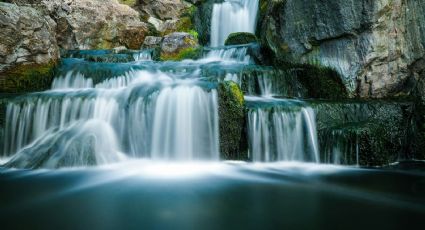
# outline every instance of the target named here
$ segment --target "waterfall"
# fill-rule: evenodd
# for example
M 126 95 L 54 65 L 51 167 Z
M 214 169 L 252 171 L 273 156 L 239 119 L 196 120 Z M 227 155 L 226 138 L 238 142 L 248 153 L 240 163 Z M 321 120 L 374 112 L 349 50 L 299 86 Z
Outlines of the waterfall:
M 40 166 L 53 168 L 63 166 L 88 165 L 92 163 L 99 164 L 124 159 L 119 152 L 123 152 L 132 157 L 168 160 L 219 160 L 218 121 L 218 110 L 217 93 L 215 89 L 205 88 L 195 80 L 182 79 L 179 74 L 157 70 L 143 70 L 137 71 L 131 70 L 122 75 L 106 79 L 94 85 L 92 79 L 71 71 L 64 76 L 54 79 L 52 90 L 21 97 L 7 105 L 6 113 L 5 142 L 3 154 L 9 156 L 15 154 L 9 165 L 21 167 L 31 167 Z M 200 74 L 196 70 L 191 74 Z
M 319 155 L 317 135 L 314 110 L 309 107 L 303 105 L 298 102 L 284 99 L 266 99 L 255 97 L 246 97 L 248 105 L 248 126 L 249 140 L 248 138 L 250 156 L 254 162 L 287 161 L 319 162 Z
M 246 32 L 255 33 L 256 22 L 257 18 L 258 6 L 258 0 L 226 0 L 222 3 L 218 4 L 214 4 L 213 9 L 211 23 L 211 35 L 210 42 L 212 47 L 215 47 L 224 45 L 225 41 L 229 34 L 236 32 Z

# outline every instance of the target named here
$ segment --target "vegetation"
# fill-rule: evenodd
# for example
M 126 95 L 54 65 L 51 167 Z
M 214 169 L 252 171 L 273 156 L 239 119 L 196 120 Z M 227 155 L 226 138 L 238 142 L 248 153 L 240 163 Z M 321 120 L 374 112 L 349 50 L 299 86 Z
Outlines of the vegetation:
M 247 145 L 244 133 L 245 112 L 244 109 L 245 102 L 244 101 L 243 93 L 237 84 L 232 81 L 226 81 L 219 84 L 218 88 L 219 100 L 219 115 L 220 123 L 219 121 L 220 141 L 220 150 L 223 159 L 244 160 L 248 160 L 247 151 Z
M 197 47 L 197 48 L 190 47 L 180 50 L 179 52 L 170 54 L 165 53 L 161 53 L 160 58 L 161 61 L 180 61 L 186 59 L 195 59 L 199 58 L 202 54 L 202 48 Z
M 5 93 L 21 93 L 45 90 L 49 88 L 53 79 L 55 68 L 56 63 L 52 62 L 45 65 L 30 64 L 26 65 L 20 65 L 3 73 L 5 77 L 4 83 L 0 89 Z
M 124 4 L 130 6 L 134 6 L 136 4 L 137 0 L 119 0 L 119 3 Z

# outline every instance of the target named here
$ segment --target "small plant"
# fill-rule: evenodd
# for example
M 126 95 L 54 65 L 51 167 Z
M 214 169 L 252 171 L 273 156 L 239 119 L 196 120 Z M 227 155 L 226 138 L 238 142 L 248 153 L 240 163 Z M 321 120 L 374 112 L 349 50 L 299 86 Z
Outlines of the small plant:
M 198 33 L 198 32 L 194 30 L 190 30 L 187 32 L 195 38 L 198 39 L 199 34 Z

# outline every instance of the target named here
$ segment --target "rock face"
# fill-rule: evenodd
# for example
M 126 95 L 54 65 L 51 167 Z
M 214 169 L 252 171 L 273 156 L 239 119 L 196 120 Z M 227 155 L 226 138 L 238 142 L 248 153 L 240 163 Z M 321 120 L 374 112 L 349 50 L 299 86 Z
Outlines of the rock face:
M 56 23 L 33 8 L 0 2 L 0 92 L 11 92 L 30 91 L 39 89 L 43 89 L 44 85 L 52 80 L 50 74 L 54 65 L 59 57 L 59 51 L 55 36 Z
M 410 92 L 409 83 L 416 71 L 413 67 L 415 63 L 424 58 L 425 52 L 425 0 L 378 0 L 374 1 L 366 0 L 342 0 L 332 1 L 310 0 L 282 0 L 272 1 L 264 0 L 260 3 L 261 11 L 258 34 L 263 42 L 274 52 L 277 58 L 285 61 L 318 64 L 332 67 L 340 73 L 352 96 L 369 97 L 375 97 L 379 98 L 395 96 Z

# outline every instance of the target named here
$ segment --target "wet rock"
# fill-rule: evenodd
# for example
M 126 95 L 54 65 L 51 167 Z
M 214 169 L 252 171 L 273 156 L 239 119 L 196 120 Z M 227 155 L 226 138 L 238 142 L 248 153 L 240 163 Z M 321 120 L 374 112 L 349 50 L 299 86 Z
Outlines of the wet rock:
M 201 2 L 203 3 L 199 5 L 198 5 L 195 12 L 194 13 L 193 20 L 195 29 L 199 34 L 199 41 L 201 45 L 206 46 L 210 43 L 209 42 L 211 34 L 211 20 L 213 8 L 214 4 L 223 2 L 223 0 L 206 0 Z
M 349 164 L 353 165 L 358 164 L 362 166 L 379 166 L 386 165 L 399 160 L 406 159 L 415 159 L 418 155 L 411 151 L 411 145 L 415 141 L 411 123 L 413 118 L 413 103 L 408 101 L 383 101 L 376 100 L 372 101 L 346 101 L 324 102 L 313 102 L 312 105 L 316 112 L 317 125 L 321 154 L 322 162 L 333 163 Z
M 257 42 L 257 39 L 255 35 L 250 33 L 244 32 L 239 32 L 235 33 L 231 33 L 228 37 L 225 42 L 225 45 L 239 45 L 252 43 Z
M 380 0 L 376 1 L 363 0 L 359 1 L 353 0 L 335 1 L 285 0 L 271 1 L 263 0 L 260 5 L 261 13 L 258 33 L 263 43 L 269 47 L 278 59 L 299 63 L 310 63 L 328 66 L 338 71 L 352 96 L 381 98 L 409 94 L 412 88 L 408 84 L 413 75 L 412 64 L 425 55 L 425 1 Z
M 52 78 L 52 72 L 59 57 L 59 49 L 55 39 L 55 31 L 56 25 L 53 20 L 33 8 L 0 2 L 0 92 L 25 92 L 45 89 L 50 85 Z
M 247 145 L 245 135 L 246 130 L 244 108 L 245 102 L 243 93 L 237 84 L 232 81 L 226 81 L 218 84 L 219 110 L 219 118 L 220 148 L 221 158 L 229 160 L 248 160 L 247 149 Z

